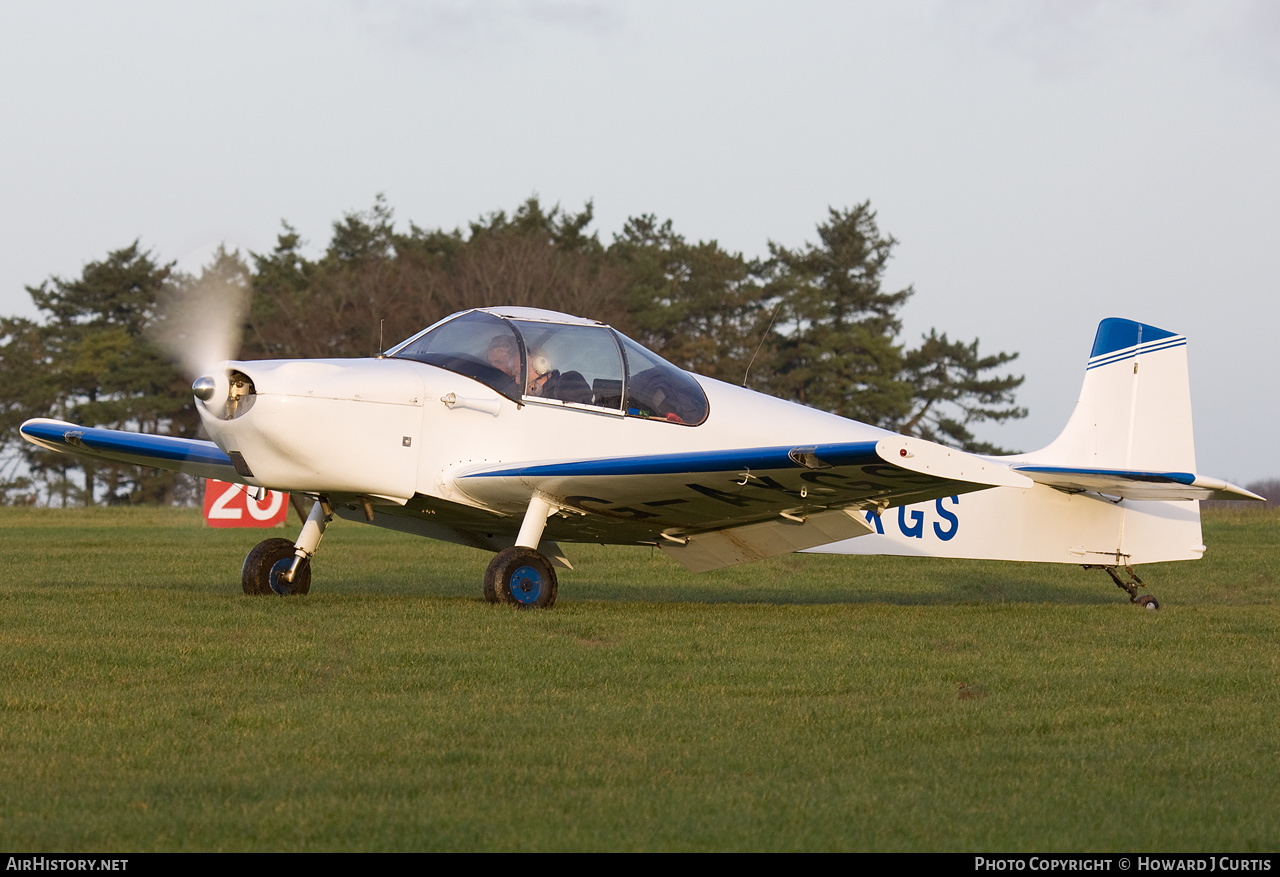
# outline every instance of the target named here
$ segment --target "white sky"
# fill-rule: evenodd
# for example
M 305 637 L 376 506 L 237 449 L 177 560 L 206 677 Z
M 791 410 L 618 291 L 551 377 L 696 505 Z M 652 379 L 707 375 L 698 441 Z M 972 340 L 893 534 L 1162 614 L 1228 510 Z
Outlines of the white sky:
M 932 326 L 990 351 L 1018 351 L 1029 419 L 981 435 L 1027 451 L 1051 441 L 1071 411 L 1098 320 L 1121 315 L 1189 335 L 1200 472 L 1241 482 L 1280 475 L 1268 438 L 1280 431 L 1275 391 L 1280 272 L 1280 1 L 812 2 L 260 2 L 5 2 L 0 9 L 0 233 L 0 314 L 35 314 L 23 286 L 67 275 L 137 238 L 160 258 L 194 269 L 216 244 L 269 251 L 285 218 L 319 251 L 336 219 L 385 193 L 401 224 L 453 228 L 494 209 L 512 210 L 532 193 L 576 211 L 590 198 L 606 242 L 628 216 L 654 212 L 690 239 L 714 239 L 749 256 L 765 255 L 770 238 L 791 247 L 812 239 L 827 210 L 871 200 L 883 230 L 900 240 L 889 283 L 917 289 L 903 313 L 909 344 Z

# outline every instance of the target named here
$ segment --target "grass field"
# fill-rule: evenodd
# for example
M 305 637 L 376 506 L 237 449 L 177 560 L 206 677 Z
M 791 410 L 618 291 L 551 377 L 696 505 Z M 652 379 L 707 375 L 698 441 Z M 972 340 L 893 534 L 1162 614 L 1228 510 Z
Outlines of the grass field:
M 197 510 L 0 510 L 0 848 L 11 851 L 643 850 L 1274 851 L 1280 848 L 1280 516 L 1270 511 L 1206 513 L 1204 561 L 1139 569 L 1165 607 L 1159 613 L 1135 609 L 1102 572 L 1042 565 L 797 555 L 694 577 L 650 550 L 569 546 L 577 570 L 561 574 L 560 601 L 552 612 L 520 612 L 484 604 L 478 593 L 488 555 L 338 521 L 317 558 L 310 597 L 252 599 L 239 593 L 239 562 L 263 532 L 203 529 Z

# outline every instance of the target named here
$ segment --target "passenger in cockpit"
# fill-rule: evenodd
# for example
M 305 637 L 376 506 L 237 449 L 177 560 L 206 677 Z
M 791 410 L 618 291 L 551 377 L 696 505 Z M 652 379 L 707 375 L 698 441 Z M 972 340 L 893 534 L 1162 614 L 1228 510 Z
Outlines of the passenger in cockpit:
M 550 360 L 544 352 L 537 350 L 530 352 L 528 363 L 528 370 L 526 395 L 548 397 L 547 389 L 553 380 L 560 374 L 552 368 Z
M 593 397 L 591 388 L 581 373 L 577 371 L 561 372 L 553 368 L 551 359 L 540 349 L 529 354 L 529 373 L 527 395 L 583 404 L 593 404 Z

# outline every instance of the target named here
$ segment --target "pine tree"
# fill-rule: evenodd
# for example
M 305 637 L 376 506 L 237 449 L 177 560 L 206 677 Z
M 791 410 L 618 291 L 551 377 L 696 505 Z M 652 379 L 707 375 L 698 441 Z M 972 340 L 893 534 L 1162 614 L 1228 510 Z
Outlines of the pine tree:
M 903 352 L 895 338 L 902 327 L 897 312 L 914 291 L 910 288 L 886 293 L 881 288 L 884 271 L 896 241 L 880 234 L 868 202 L 846 211 L 831 209 L 828 221 L 818 227 L 819 244 L 792 251 L 771 242 L 770 281 L 767 291 L 778 312 L 774 325 L 774 353 L 767 389 L 777 394 L 866 423 L 884 425 L 900 421 L 910 410 L 913 386 L 902 376 Z
M 173 280 L 171 265 L 160 264 L 136 242 L 84 267 L 81 277 L 71 280 L 55 277 L 27 290 L 43 317 L 43 321 L 7 321 L 8 334 L 0 364 L 4 374 L 22 387 L 19 404 L 10 404 L 6 417 L 9 422 L 46 415 L 89 426 L 191 436 L 199 427 L 187 379 L 151 341 L 148 332 L 156 317 L 157 303 Z M 21 448 L 31 472 L 53 478 L 64 503 L 91 504 L 98 502 L 174 502 L 192 484 L 175 473 L 71 458 L 53 459 L 36 447 L 24 444 Z M 69 473 L 78 470 L 82 473 L 78 484 L 71 481 Z M 22 378 L 23 368 L 38 377 Z

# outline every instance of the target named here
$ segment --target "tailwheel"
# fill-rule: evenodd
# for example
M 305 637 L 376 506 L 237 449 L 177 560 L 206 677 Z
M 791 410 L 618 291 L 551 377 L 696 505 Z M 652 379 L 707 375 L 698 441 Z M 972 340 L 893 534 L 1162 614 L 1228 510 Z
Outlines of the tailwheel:
M 286 581 L 286 575 L 294 562 L 296 552 L 295 543 L 283 538 L 272 538 L 259 543 L 246 556 L 242 569 L 242 586 L 245 593 L 251 595 L 281 594 L 287 595 L 308 593 L 311 580 L 310 563 L 308 559 L 303 559 L 295 571 L 292 582 Z
M 500 551 L 490 564 L 485 574 L 485 596 L 487 601 L 510 605 L 520 608 L 550 608 L 555 602 L 558 585 L 554 570 L 549 560 L 534 549 L 517 546 Z
M 1143 583 L 1131 566 L 1127 565 L 1123 568 L 1130 580 L 1126 581 L 1118 574 L 1119 567 L 1115 565 L 1084 565 L 1084 569 L 1091 569 L 1100 568 L 1106 571 L 1115 584 L 1127 593 L 1131 603 L 1149 610 L 1157 610 L 1161 607 L 1159 601 L 1152 595 L 1148 594 L 1139 596 L 1138 589 Z

